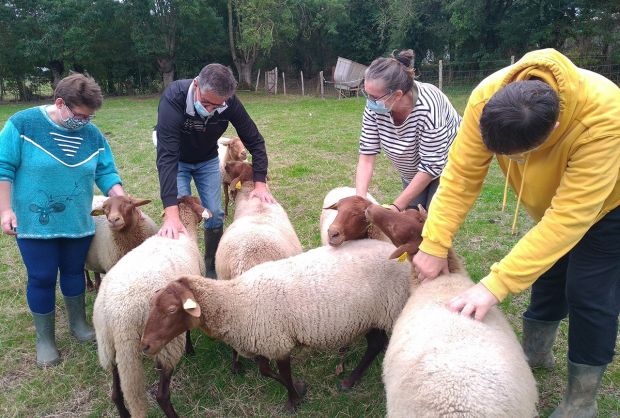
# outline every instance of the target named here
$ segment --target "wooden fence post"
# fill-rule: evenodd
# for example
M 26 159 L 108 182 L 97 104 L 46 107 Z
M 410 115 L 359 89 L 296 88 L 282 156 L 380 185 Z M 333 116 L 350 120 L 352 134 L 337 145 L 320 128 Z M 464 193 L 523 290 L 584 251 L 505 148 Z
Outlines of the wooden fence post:
M 319 76 L 319 84 L 320 94 L 321 98 L 324 98 L 324 84 L 323 71 L 320 71 Z
M 302 97 L 303 97 L 305 92 L 304 89 L 304 84 L 303 71 L 300 71 L 301 85 L 302 93 Z
M 259 84 L 260 76 L 261 69 L 259 67 L 256 81 L 255 92 L 257 92 Z
M 283 94 L 286 95 L 286 85 L 285 78 L 285 74 L 283 71 L 282 75 L 283 81 Z
M 513 54 L 511 57 L 511 65 L 514 64 L 515 60 L 515 56 Z
M 439 60 L 438 73 L 438 87 L 440 91 L 442 90 L 443 86 L 443 60 Z
M 278 69 L 276 66 L 274 70 L 275 76 L 275 90 L 274 95 L 277 95 L 278 89 Z

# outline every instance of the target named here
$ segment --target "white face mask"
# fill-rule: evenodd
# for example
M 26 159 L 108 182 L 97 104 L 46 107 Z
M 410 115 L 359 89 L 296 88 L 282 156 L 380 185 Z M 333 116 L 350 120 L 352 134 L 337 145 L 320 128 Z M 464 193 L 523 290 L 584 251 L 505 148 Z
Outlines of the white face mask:
M 76 117 L 66 104 L 64 106 L 67 110 L 69 115 L 66 119 L 62 117 L 62 112 L 59 112 L 60 118 L 64 126 L 68 129 L 72 130 L 76 130 L 81 128 L 87 125 L 92 121 L 93 115 L 89 116 L 90 117 L 84 119 Z

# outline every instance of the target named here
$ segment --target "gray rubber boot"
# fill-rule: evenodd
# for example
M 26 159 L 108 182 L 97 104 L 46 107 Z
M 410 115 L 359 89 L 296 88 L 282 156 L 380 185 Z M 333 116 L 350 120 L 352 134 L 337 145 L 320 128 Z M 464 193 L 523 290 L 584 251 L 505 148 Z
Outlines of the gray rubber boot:
M 60 358 L 55 341 L 55 310 L 47 314 L 39 314 L 32 312 L 36 333 L 36 357 L 37 365 L 41 367 L 48 367 L 56 365 L 60 362 Z
M 85 303 L 85 295 L 81 294 L 73 297 L 64 296 L 64 298 L 68 321 L 71 334 L 81 342 L 95 341 L 95 332 L 93 328 L 87 324 L 86 320 Z
M 523 335 L 522 346 L 531 368 L 536 368 L 540 367 L 548 369 L 552 369 L 555 363 L 555 359 L 552 351 L 553 345 L 557 335 L 560 321 L 546 321 L 531 319 L 523 317 Z
M 550 416 L 550 418 L 595 418 L 598 412 L 596 398 L 597 393 L 605 370 L 608 365 L 594 366 L 574 363 L 568 360 L 568 383 L 566 391 L 560 404 Z
M 204 236 L 205 250 L 204 259 L 207 277 L 217 279 L 215 268 L 215 257 L 216 251 L 223 233 L 223 229 L 221 226 L 220 228 L 208 229 L 204 229 Z

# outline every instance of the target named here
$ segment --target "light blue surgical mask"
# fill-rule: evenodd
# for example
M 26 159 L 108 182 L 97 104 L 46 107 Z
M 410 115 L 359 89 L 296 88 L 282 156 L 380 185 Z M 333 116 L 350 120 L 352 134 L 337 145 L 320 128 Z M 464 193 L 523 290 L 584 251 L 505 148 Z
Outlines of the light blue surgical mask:
M 198 100 L 194 100 L 194 107 L 196 111 L 200 116 L 204 118 L 208 118 L 212 116 L 215 112 L 215 108 L 212 112 L 209 112 Z
M 384 113 L 382 114 L 388 113 L 392 110 L 391 109 L 386 107 L 384 102 L 382 101 L 375 101 L 367 98 L 367 102 L 366 106 L 371 110 L 377 113 Z

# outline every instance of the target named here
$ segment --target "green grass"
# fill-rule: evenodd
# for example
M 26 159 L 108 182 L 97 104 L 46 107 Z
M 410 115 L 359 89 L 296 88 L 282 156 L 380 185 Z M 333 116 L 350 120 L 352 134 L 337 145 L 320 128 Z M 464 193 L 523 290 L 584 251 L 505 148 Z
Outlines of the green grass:
M 270 189 L 287 211 L 305 249 L 316 247 L 320 242 L 319 219 L 323 197 L 334 186 L 353 185 L 363 102 L 360 97 L 343 100 L 276 96 L 242 93 L 241 98 L 266 140 L 270 163 Z M 77 344 L 68 334 L 61 302 L 57 312 L 57 340 L 63 360 L 59 366 L 44 371 L 36 367 L 34 357 L 34 330 L 25 299 L 26 274 L 14 240 L 3 235 L 0 239 L 0 405 L 0 416 L 116 416 L 116 410 L 109 398 L 112 377 L 100 369 L 94 346 Z M 183 359 L 173 377 L 172 401 L 180 416 L 200 417 L 282 416 L 286 393 L 280 385 L 261 376 L 249 360 L 243 377 L 230 374 L 230 349 L 195 330 L 196 357 Z M 154 201 L 143 209 L 156 219 L 161 213 L 154 149 L 151 142 L 151 129 L 156 121 L 157 97 L 108 99 L 94 121 L 108 138 L 128 192 Z M 294 354 L 293 373 L 308 383 L 308 393 L 297 415 L 305 417 L 379 417 L 385 415 L 385 399 L 381 378 L 380 361 L 374 364 L 359 386 L 350 392 L 339 392 L 335 368 L 339 360 L 338 353 L 301 350 Z M 457 251 L 465 257 L 468 269 L 475 280 L 482 279 L 491 264 L 507 253 L 517 239 L 509 233 L 515 204 L 513 194 L 506 213 L 500 212 L 503 178 L 493 165 L 480 198 L 458 234 L 455 244 Z M 559 401 L 565 382 L 565 371 L 567 327 L 563 324 L 555 351 L 558 365 L 554 371 L 536 372 L 541 397 L 540 416 L 547 416 Z M 620 367 L 616 360 L 605 375 L 599 398 L 600 417 L 620 416 Z M 386 158 L 380 157 L 370 192 L 381 202 L 390 202 L 401 190 L 401 182 Z M 527 305 L 528 294 L 524 293 L 501 304 L 518 334 L 521 330 L 520 315 Z M 346 357 L 346 370 L 350 371 L 363 352 L 364 346 L 360 341 Z M 26 105 L 0 105 L 0 126 L 12 114 Z M 464 109 L 468 92 L 448 93 L 460 112 Z M 149 392 L 155 391 L 157 380 L 151 362 L 147 360 Z M 519 219 L 520 235 L 531 225 L 523 213 Z M 163 416 L 153 400 L 148 416 Z M 91 315 L 94 295 L 88 294 L 88 307 Z

